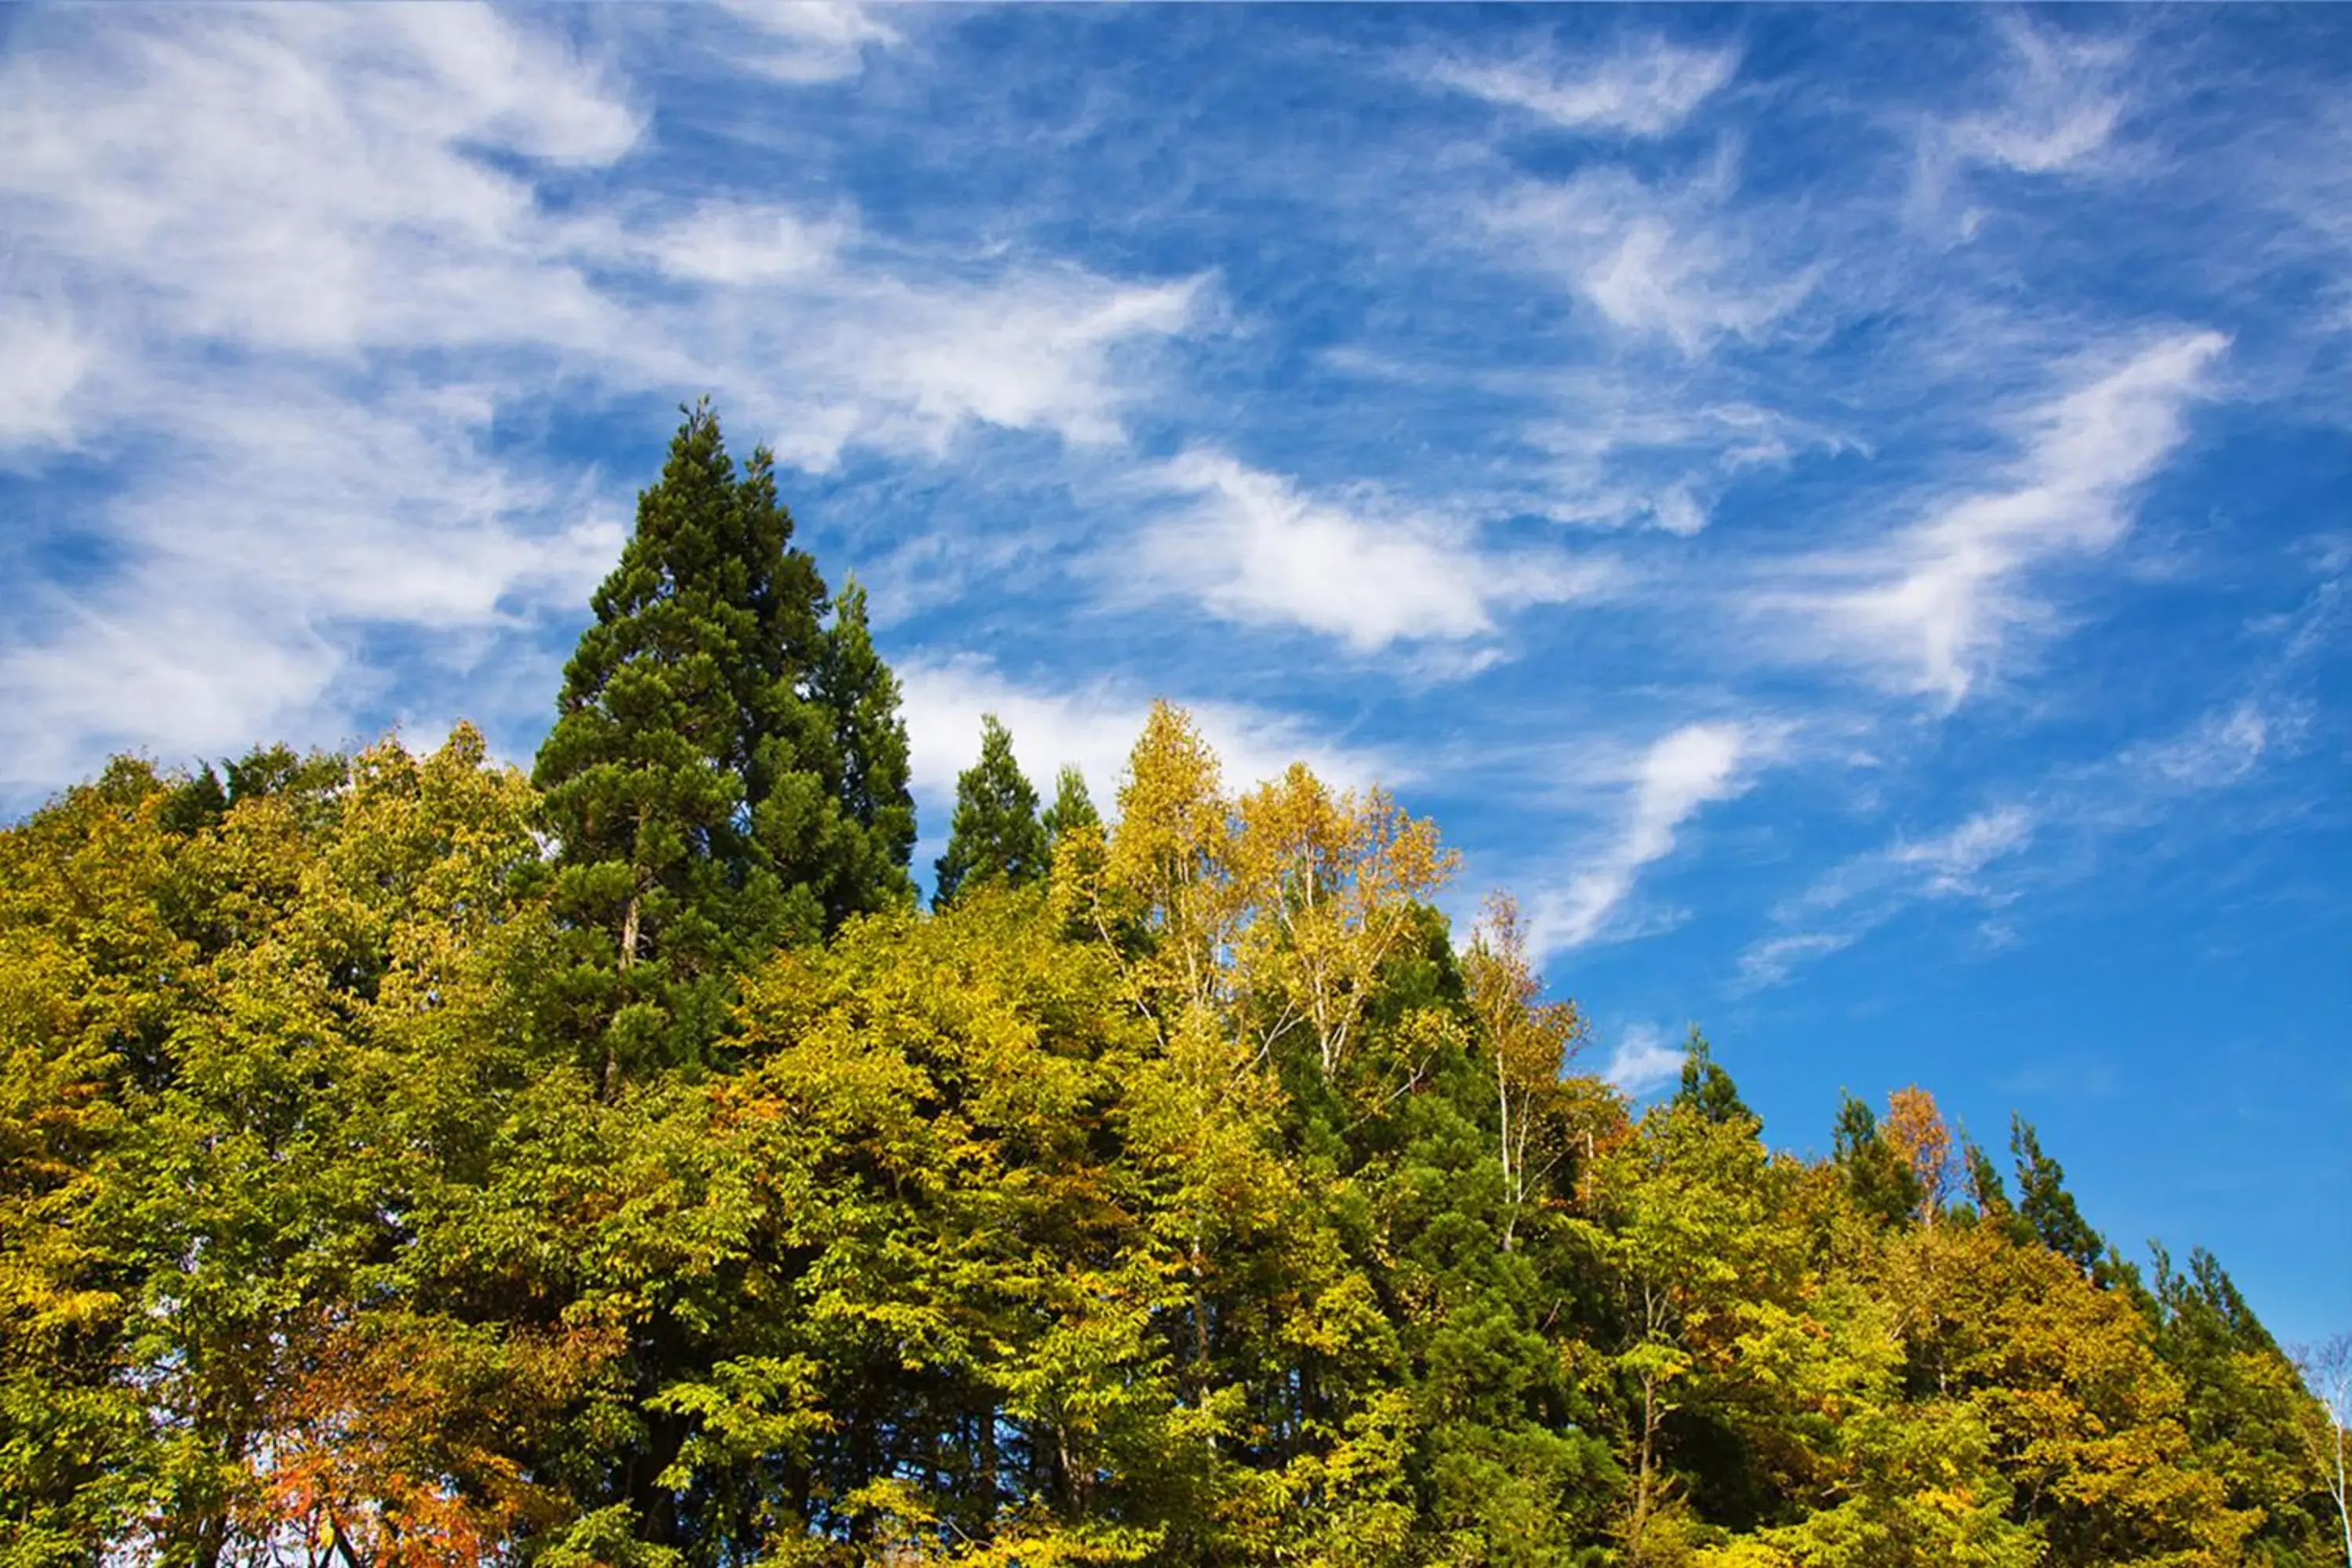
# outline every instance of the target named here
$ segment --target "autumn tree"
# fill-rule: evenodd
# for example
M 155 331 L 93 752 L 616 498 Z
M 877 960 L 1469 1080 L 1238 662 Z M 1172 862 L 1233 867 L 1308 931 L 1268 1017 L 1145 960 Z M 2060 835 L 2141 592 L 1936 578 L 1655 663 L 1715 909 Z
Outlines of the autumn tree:
M 1057 896 L 1066 910 L 1121 961 L 1120 973 L 1132 1001 L 1167 1038 L 1187 1009 L 1218 1008 L 1231 989 L 1223 957 L 1236 920 L 1230 856 L 1234 830 L 1232 804 L 1223 792 L 1219 762 L 1189 715 L 1163 700 L 1153 704 L 1117 796 L 1120 821 L 1100 855 L 1076 854 Z M 1068 836 L 1081 839 L 1098 830 L 1080 827 Z
M 1234 966 L 1252 1012 L 1248 1026 L 1269 1054 L 1296 1029 L 1310 1041 L 1324 1076 L 1336 1078 L 1350 1053 L 1381 968 L 1414 931 L 1412 906 L 1444 884 L 1456 858 L 1440 847 L 1433 823 L 1410 818 L 1383 792 L 1334 794 L 1302 763 L 1294 763 L 1280 780 L 1263 784 L 1241 799 L 1230 864 L 1234 910 L 1239 920 Z
M 1887 1116 L 1879 1132 L 1908 1174 L 1918 1194 L 1912 1216 L 1920 1224 L 1933 1226 L 1949 1201 L 1954 1184 L 1952 1136 L 1929 1092 L 1914 1085 L 1890 1093 Z
M 2317 1401 L 2215 1258 L 2156 1252 L 2145 1279 L 2105 1251 L 2030 1128 L 2016 1126 L 2018 1197 L 1917 1087 L 1841 1108 L 1832 1159 L 1780 1155 L 1695 1029 L 1675 1093 L 1641 1111 L 1576 1061 L 1580 1015 L 1543 995 L 1515 909 L 1494 900 L 1464 947 L 1425 894 L 1444 865 L 1432 831 L 1381 797 L 1332 792 L 1302 768 L 1234 800 L 1193 723 L 1160 706 L 1133 752 L 1114 829 L 1057 790 L 1047 896 L 961 897 L 924 916 L 887 877 L 909 832 L 896 694 L 853 583 L 817 617 L 787 730 L 695 749 L 757 707 L 719 666 L 739 575 L 690 543 L 767 515 L 698 426 L 627 565 L 705 563 L 643 597 L 595 648 L 628 647 L 563 742 L 586 764 L 539 791 L 462 726 L 428 755 L 388 741 L 345 758 L 264 746 L 188 776 L 125 759 L 0 833 L 0 1564 L 528 1562 L 544 1568 L 722 1568 L 735 1563 L 1650 1565 L 1659 1568 L 2297 1568 L 2342 1560 L 2344 1414 Z M 646 1053 L 608 1066 L 601 1007 L 649 1007 Z M 695 1016 L 719 1018 L 728 1047 L 672 1071 L 667 1042 Z M 709 821 L 667 759 L 703 769 L 734 809 Z M 567 811 L 598 860 L 549 856 L 546 827 Z M 633 889 L 636 955 L 617 984 Z
M 1501 1240 L 1506 1250 L 1512 1247 L 1521 1215 L 1548 1175 L 1568 1154 L 1566 1126 L 1556 1107 L 1560 1078 L 1586 1037 L 1586 1024 L 1572 1002 L 1542 1003 L 1542 982 L 1532 966 L 1517 902 L 1499 891 L 1489 897 L 1463 967 L 1470 1004 L 1479 1021 L 1492 1058 L 1496 1121 L 1496 1158 L 1506 1204 Z

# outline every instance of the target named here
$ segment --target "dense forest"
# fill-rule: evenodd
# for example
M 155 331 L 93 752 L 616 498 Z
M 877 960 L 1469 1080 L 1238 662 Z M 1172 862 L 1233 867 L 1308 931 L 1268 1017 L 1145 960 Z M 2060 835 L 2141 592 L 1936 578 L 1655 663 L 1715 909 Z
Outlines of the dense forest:
M 1091 1564 L 2295 1565 L 2346 1562 L 2341 1430 L 2210 1256 L 2130 1263 L 2086 1221 L 2029 1124 L 2012 1124 L 2000 1159 L 1951 1128 L 1921 1088 L 1843 1105 L 1826 1161 L 1778 1153 L 1696 1031 L 1672 1095 L 1637 1109 L 1582 1063 L 1583 1016 L 1547 995 L 1508 899 L 1455 933 L 1432 904 L 1454 867 L 1434 829 L 1381 793 L 1338 793 L 1304 768 L 1237 792 L 1181 710 L 1156 708 L 1103 812 L 1069 770 L 1042 797 L 993 719 L 960 794 L 931 909 L 919 909 L 906 732 L 856 584 L 832 594 L 793 533 L 764 451 L 738 466 L 705 406 L 688 412 L 578 647 L 530 776 L 493 763 L 469 728 L 425 756 L 389 740 L 347 757 L 269 748 L 189 773 L 124 757 L 0 837 L 0 1563 Z

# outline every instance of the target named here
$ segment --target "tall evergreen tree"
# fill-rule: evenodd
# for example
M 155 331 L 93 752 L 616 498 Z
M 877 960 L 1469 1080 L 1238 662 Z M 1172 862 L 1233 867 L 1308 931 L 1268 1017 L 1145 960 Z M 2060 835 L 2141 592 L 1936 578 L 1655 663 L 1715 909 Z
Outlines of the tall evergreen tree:
M 936 861 L 935 907 L 945 907 L 967 886 L 992 879 L 1016 886 L 1041 879 L 1046 867 L 1047 837 L 1038 820 L 1038 795 L 1014 760 L 1010 733 L 993 714 L 984 715 L 981 755 L 974 765 L 959 775 L 957 798 L 947 852 Z
M 1066 763 L 1058 772 L 1055 800 L 1042 814 L 1041 822 L 1049 851 L 1066 835 L 1078 828 L 1099 825 L 1101 818 L 1093 803 L 1081 769 Z
M 852 914 L 911 905 L 918 893 L 908 869 L 916 836 L 908 733 L 899 713 L 900 688 L 871 641 L 865 588 L 851 575 L 834 600 L 834 620 L 824 638 L 815 676 L 814 697 L 833 723 L 832 752 L 837 771 L 833 791 L 841 817 L 835 867 L 825 885 L 824 918 L 828 931 Z
M 1711 1122 L 1720 1124 L 1738 1120 L 1754 1120 L 1753 1114 L 1742 1100 L 1729 1074 L 1712 1059 L 1710 1046 L 1695 1023 L 1689 1027 L 1675 1102 L 1690 1107 Z
M 2017 1210 L 2042 1244 L 2089 1273 L 2096 1269 L 2108 1249 L 2105 1240 L 2084 1219 L 2064 1184 L 2063 1166 L 2042 1151 L 2032 1124 L 2013 1114 L 2011 1144 L 2020 1188 Z
M 635 531 L 592 603 L 596 616 L 567 667 L 557 718 L 533 772 L 558 847 L 553 907 L 569 930 L 569 963 L 552 983 L 559 1010 L 609 1085 L 620 1070 L 694 1062 L 724 1025 L 734 973 L 780 942 L 813 940 L 849 909 L 882 902 L 893 866 L 901 883 L 912 812 L 904 800 L 904 731 L 893 730 L 896 688 L 866 640 L 861 596 L 830 634 L 821 625 L 825 588 L 810 556 L 791 546 L 793 521 L 778 500 L 771 454 L 759 448 L 739 475 L 708 401 L 687 411 L 657 484 L 640 494 Z M 850 776 L 873 798 L 897 795 L 861 820 L 845 801 Z
M 1877 1118 L 1867 1104 L 1848 1094 L 1843 1096 L 1833 1138 L 1834 1162 L 1846 1176 L 1849 1189 L 1858 1209 L 1889 1225 L 1900 1225 L 1919 1210 L 1923 1196 L 1922 1184 L 1899 1150 L 1881 1134 Z

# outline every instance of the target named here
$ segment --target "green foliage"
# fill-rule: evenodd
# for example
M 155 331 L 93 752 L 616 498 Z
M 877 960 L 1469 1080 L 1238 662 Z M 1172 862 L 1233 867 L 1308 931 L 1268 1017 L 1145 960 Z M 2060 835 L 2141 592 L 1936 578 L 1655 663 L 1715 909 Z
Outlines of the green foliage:
M 1009 732 L 993 714 L 983 715 L 981 752 L 975 765 L 960 773 L 949 845 L 935 865 L 934 905 L 943 909 L 968 888 L 992 882 L 1017 888 L 1042 880 L 1046 871 L 1051 830 L 1039 820 L 1037 794 L 1016 763 Z M 1085 799 L 1081 783 L 1077 799 Z
M 2026 1228 L 2043 1246 L 2087 1272 L 2095 1270 L 2110 1251 L 2105 1239 L 2086 1223 L 2063 1183 L 2063 1168 L 2042 1151 L 2034 1128 L 2021 1117 L 2012 1116 L 2011 1145 L 2020 1193 L 2016 1211 Z
M 1864 1214 L 1890 1226 L 1903 1223 L 1920 1207 L 1924 1195 L 1919 1181 L 1900 1150 L 1881 1132 L 1876 1116 L 1867 1104 L 1849 1095 L 1843 1096 L 1834 1135 L 1834 1159 L 1845 1177 L 1855 1206 Z
M 825 622 L 762 455 L 739 474 L 697 409 L 583 637 L 534 784 L 490 761 L 469 728 L 423 757 L 390 741 L 347 758 L 265 749 L 184 777 L 125 759 L 0 835 L 0 1562 L 645 1564 L 1713 1565 L 1717 1568 L 2063 1567 L 2334 1563 L 2339 1432 L 2211 1258 L 2156 1256 L 2145 1287 L 2086 1225 L 2029 1126 L 2015 1126 L 2019 1198 L 1916 1087 L 1841 1107 L 1832 1161 L 1779 1155 L 1696 1029 L 1677 1094 L 1641 1114 L 1577 1065 L 1582 1015 L 1545 994 L 1508 899 L 1495 899 L 1462 953 L 1432 903 L 1452 858 L 1384 795 L 1333 794 L 1303 767 L 1235 799 L 1186 716 L 1156 707 L 1107 828 L 1066 769 L 1045 823 L 994 721 L 963 788 L 939 910 L 912 906 L 905 733 L 854 582 Z
M 869 630 L 865 589 L 851 576 L 833 602 L 833 620 L 824 637 L 813 679 L 813 698 L 833 721 L 832 748 L 825 755 L 834 796 L 842 809 L 831 873 L 821 884 L 825 930 L 835 930 L 850 916 L 912 906 L 917 893 L 908 869 L 916 835 L 907 731 L 898 712 L 900 692 L 896 678 L 874 648 Z
M 1675 1100 L 1711 1121 L 1719 1123 L 1753 1120 L 1753 1114 L 1739 1098 L 1731 1076 L 1713 1060 L 1710 1046 L 1695 1024 L 1688 1034 Z
M 1043 812 L 1039 820 L 1046 839 L 1049 862 L 1053 852 L 1066 837 L 1089 828 L 1099 827 L 1101 818 L 1092 801 L 1081 770 L 1066 763 L 1058 772 L 1055 799 Z
M 635 533 L 592 602 L 595 616 L 567 667 L 556 720 L 533 772 L 558 850 L 551 904 L 567 931 L 563 961 L 545 989 L 551 1011 L 611 1094 L 623 1074 L 702 1064 L 726 1026 L 734 975 L 780 942 L 812 942 L 852 913 L 905 904 L 914 894 L 905 868 L 915 834 L 896 682 L 870 645 L 862 591 L 852 582 L 835 603 L 834 625 L 820 626 L 825 589 L 810 557 L 790 547 L 793 521 L 777 500 L 771 456 L 761 447 L 739 475 L 707 403 L 688 411 L 657 484 L 640 494 Z

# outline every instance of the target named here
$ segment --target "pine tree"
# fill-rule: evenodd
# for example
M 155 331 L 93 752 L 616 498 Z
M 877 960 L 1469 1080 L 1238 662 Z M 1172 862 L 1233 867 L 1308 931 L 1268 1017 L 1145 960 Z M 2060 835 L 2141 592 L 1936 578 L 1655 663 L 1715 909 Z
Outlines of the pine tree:
M 1079 828 L 1099 825 L 1101 818 L 1092 801 L 1081 769 L 1066 763 L 1058 772 L 1055 801 L 1042 813 L 1041 823 L 1050 851 L 1064 837 Z
M 569 929 L 571 963 L 552 983 L 560 1015 L 601 1064 L 605 1088 L 626 1067 L 692 1063 L 722 1026 L 736 968 L 782 938 L 812 934 L 824 911 L 806 887 L 834 840 L 829 723 L 803 691 L 819 651 L 823 584 L 810 557 L 788 547 L 793 522 L 777 500 L 769 453 L 758 450 L 740 478 L 707 401 L 687 411 L 657 484 L 640 494 L 635 534 L 592 602 L 595 616 L 567 667 L 557 721 L 538 754 L 534 774 L 559 850 L 552 903 Z
M 935 908 L 945 908 L 966 887 L 991 879 L 1016 887 L 1041 879 L 1046 867 L 1046 836 L 1037 818 L 1038 796 L 1017 765 L 1009 732 L 993 714 L 984 715 L 981 754 L 975 765 L 959 774 L 957 799 L 947 852 L 936 861 Z
M 1712 1059 L 1710 1046 L 1695 1023 L 1689 1027 L 1675 1102 L 1689 1106 L 1711 1122 L 1720 1124 L 1738 1120 L 1756 1120 L 1740 1097 L 1729 1074 Z
M 910 906 L 918 894 L 908 868 L 916 835 L 907 730 L 899 714 L 900 689 L 894 675 L 874 648 L 868 626 L 866 591 L 851 575 L 834 601 L 834 622 L 825 636 L 814 686 L 815 700 L 833 721 L 832 752 L 836 771 L 833 793 L 842 817 L 835 865 L 824 888 L 824 923 L 829 932 L 852 914 Z
M 1903 1225 L 1919 1211 L 1925 1196 L 1920 1182 L 1901 1151 L 1880 1132 L 1877 1118 L 1867 1104 L 1849 1095 L 1843 1096 L 1834 1134 L 1834 1160 L 1845 1175 L 1854 1204 L 1864 1213 L 1888 1225 Z
M 2042 1152 L 2032 1125 L 2013 1114 L 2011 1144 L 2020 1187 L 2017 1210 L 2043 1246 L 2065 1258 L 2088 1273 L 2095 1271 L 2108 1250 L 2105 1239 L 2085 1221 L 2063 1183 L 2063 1167 Z

